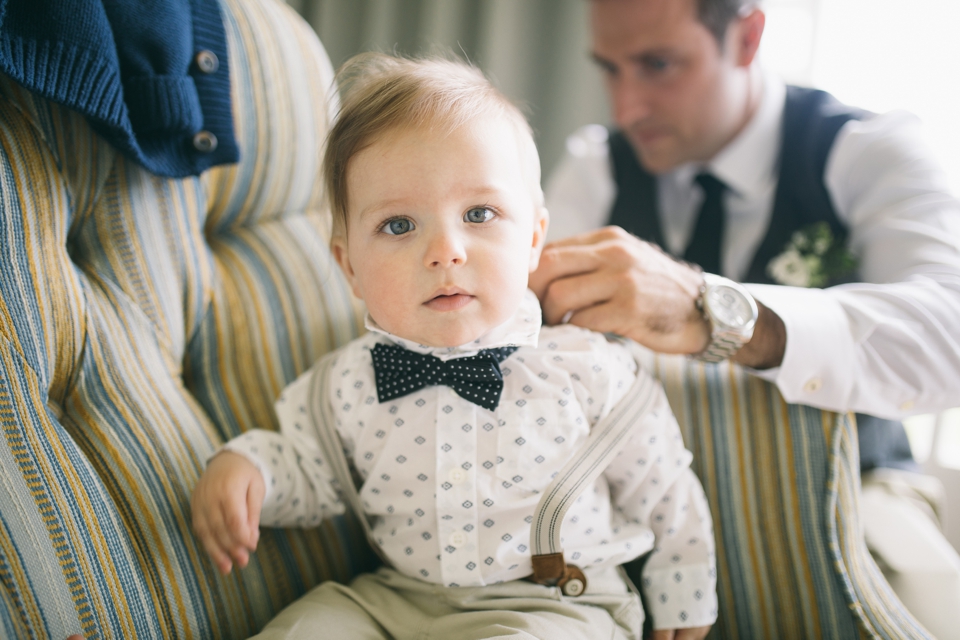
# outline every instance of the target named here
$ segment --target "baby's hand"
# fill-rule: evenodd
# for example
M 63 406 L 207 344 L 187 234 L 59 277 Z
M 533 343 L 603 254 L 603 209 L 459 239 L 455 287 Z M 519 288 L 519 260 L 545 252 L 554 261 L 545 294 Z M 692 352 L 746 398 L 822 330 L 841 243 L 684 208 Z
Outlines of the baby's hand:
M 707 635 L 711 627 L 709 624 L 708 626 L 689 628 L 653 630 L 652 640 L 703 640 Z
M 209 463 L 193 492 L 191 501 L 193 529 L 221 573 L 228 574 L 234 563 L 241 568 L 247 565 L 250 553 L 256 549 L 259 536 L 259 520 L 265 489 L 261 473 L 253 464 L 241 455 L 226 451 L 216 455 Z

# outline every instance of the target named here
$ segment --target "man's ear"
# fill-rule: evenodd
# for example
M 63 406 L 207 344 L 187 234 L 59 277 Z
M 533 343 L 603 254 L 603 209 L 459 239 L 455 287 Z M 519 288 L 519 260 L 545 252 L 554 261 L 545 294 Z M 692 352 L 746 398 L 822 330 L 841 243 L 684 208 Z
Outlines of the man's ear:
M 545 207 L 540 206 L 535 214 L 534 225 L 534 230 L 531 250 L 529 270 L 531 273 L 537 269 L 541 253 L 546 240 L 546 236 L 549 223 L 549 212 Z
M 747 67 L 752 64 L 758 52 L 765 25 L 765 15 L 761 9 L 755 7 L 737 19 L 733 35 L 734 39 L 733 45 L 737 48 L 736 62 L 740 66 Z
M 347 244 L 347 240 L 345 236 L 338 234 L 331 239 L 331 250 L 335 259 L 345 276 L 355 296 L 363 301 L 363 297 L 359 288 L 356 276 L 349 259 L 349 254 Z

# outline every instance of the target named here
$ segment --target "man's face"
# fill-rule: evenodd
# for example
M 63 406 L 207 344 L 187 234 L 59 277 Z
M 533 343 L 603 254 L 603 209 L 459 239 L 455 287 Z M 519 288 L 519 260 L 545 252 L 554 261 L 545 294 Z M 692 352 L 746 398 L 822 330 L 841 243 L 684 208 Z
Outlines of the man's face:
M 356 295 L 365 301 L 371 317 L 387 332 L 429 346 L 458 346 L 468 343 L 508 320 L 518 308 L 527 286 L 529 273 L 537 266 L 548 218 L 535 196 L 536 169 L 528 166 L 514 127 L 503 118 L 487 118 L 465 125 L 449 133 L 427 127 L 393 131 L 356 155 L 350 162 L 347 174 L 348 213 L 346 238 L 335 238 L 332 248 Z
M 668 171 L 686 162 L 710 160 L 736 133 L 743 124 L 747 107 L 748 83 L 735 34 L 728 33 L 723 49 L 697 16 L 696 0 L 592 0 L 591 5 L 593 56 L 604 72 L 616 124 L 625 132 L 646 169 L 655 173 Z

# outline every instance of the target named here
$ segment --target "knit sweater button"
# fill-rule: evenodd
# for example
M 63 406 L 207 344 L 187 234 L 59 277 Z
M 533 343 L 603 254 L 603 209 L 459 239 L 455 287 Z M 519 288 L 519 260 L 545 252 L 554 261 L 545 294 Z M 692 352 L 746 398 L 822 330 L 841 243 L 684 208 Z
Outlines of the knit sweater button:
M 193 59 L 199 71 L 206 74 L 211 74 L 216 72 L 219 67 L 219 60 L 217 56 L 214 52 L 207 50 L 198 51 Z
M 201 130 L 194 135 L 192 142 L 195 149 L 202 153 L 209 153 L 216 150 L 218 143 L 216 136 L 210 132 L 205 130 Z

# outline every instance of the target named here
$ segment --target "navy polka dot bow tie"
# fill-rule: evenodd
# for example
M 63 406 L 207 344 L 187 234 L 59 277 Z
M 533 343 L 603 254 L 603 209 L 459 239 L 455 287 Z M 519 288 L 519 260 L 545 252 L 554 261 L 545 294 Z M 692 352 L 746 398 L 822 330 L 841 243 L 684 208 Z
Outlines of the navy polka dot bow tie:
M 401 347 L 378 343 L 371 350 L 376 379 L 378 398 L 381 403 L 412 393 L 424 387 L 434 385 L 446 385 L 462 397 L 486 409 L 494 410 L 499 402 L 503 387 L 502 373 L 499 364 L 515 351 L 518 347 L 505 347 L 482 350 L 476 355 L 444 361 L 432 355 L 418 353 Z

